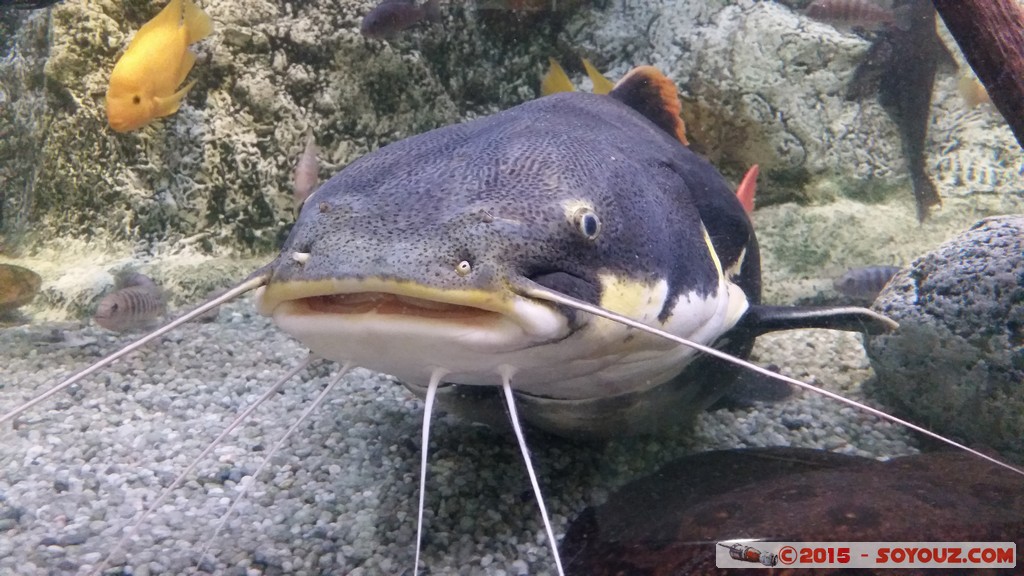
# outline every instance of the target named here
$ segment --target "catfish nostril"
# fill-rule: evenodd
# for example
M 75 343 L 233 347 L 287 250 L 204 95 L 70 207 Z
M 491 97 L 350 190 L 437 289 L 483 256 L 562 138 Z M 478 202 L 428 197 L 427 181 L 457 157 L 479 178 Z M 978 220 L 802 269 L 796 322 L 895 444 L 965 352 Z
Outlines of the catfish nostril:
M 472 266 L 469 261 L 463 260 L 457 264 L 455 270 L 458 275 L 464 277 L 472 272 Z
M 309 252 L 293 252 L 291 256 L 293 260 L 302 265 L 303 265 L 310 259 L 311 255 Z

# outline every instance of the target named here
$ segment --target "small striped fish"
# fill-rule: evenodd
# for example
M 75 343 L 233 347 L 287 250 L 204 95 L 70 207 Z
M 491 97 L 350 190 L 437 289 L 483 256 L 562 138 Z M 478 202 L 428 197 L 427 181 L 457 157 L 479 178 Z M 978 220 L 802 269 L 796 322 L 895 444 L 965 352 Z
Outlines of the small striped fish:
M 836 291 L 848 297 L 860 300 L 874 301 L 877 296 L 892 277 L 899 271 L 901 267 L 889 266 L 869 266 L 850 269 L 832 283 Z
M 100 301 L 93 318 L 96 323 L 105 329 L 118 332 L 125 332 L 149 328 L 166 313 L 166 301 L 159 287 L 149 278 L 140 274 L 132 274 L 123 281 L 123 287 L 107 295 Z

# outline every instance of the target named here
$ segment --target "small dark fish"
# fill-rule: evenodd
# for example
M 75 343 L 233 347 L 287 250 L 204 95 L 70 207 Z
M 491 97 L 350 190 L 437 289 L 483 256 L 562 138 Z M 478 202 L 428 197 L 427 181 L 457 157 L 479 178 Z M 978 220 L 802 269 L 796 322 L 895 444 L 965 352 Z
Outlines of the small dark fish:
M 439 0 L 427 0 L 421 5 L 416 3 L 416 0 L 385 0 L 364 17 L 360 30 L 361 34 L 367 38 L 380 39 L 389 38 L 402 31 L 426 21 L 436 21 L 440 18 L 439 5 Z
M 891 266 L 869 266 L 850 269 L 832 283 L 836 291 L 850 298 L 873 302 L 884 287 L 895 274 L 899 271 L 901 267 Z
M 926 172 L 925 145 L 935 77 L 940 62 L 955 62 L 936 32 L 935 8 L 930 0 L 903 0 L 893 9 L 906 13 L 906 30 L 893 28 L 882 31 L 869 49 L 867 56 L 857 69 L 848 87 L 847 99 L 857 99 L 877 91 L 880 103 L 898 127 L 904 155 L 911 178 L 919 222 L 926 218 L 931 207 L 941 205 L 941 199 L 935 186 Z
M 123 286 L 107 295 L 100 301 L 93 318 L 96 323 L 105 329 L 118 332 L 127 332 L 151 327 L 166 311 L 166 300 L 160 288 L 150 279 L 142 274 L 132 273 L 121 278 L 118 284 Z
M 905 28 L 905 18 L 898 17 L 906 11 L 896 11 L 884 8 L 868 0 L 814 0 L 807 8 L 805 14 L 810 18 L 839 26 L 861 28 L 867 30 L 878 30 L 895 25 Z
M 7 8 L 26 10 L 38 9 L 48 7 L 59 2 L 61 0 L 0 0 L 0 9 Z

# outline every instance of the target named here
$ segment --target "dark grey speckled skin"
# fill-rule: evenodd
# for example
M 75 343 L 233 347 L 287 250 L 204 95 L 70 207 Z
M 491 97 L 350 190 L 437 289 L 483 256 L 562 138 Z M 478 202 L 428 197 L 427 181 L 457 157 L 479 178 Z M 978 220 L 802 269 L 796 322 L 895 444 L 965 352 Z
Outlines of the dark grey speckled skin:
M 712 166 L 630 108 L 610 97 L 570 92 L 536 100 L 501 113 L 402 140 L 363 157 L 329 180 L 307 201 L 274 269 L 272 282 L 370 276 L 408 280 L 439 288 L 501 289 L 506 278 L 536 278 L 562 272 L 558 288 L 592 303 L 598 303 L 597 272 L 605 271 L 639 280 L 668 280 L 673 295 L 694 290 L 703 297 L 717 286 L 717 275 L 699 227 L 702 216 L 727 269 L 744 247 L 757 251 L 750 223 L 730 188 Z M 567 219 L 560 203 L 568 199 L 590 200 L 603 225 L 597 241 L 586 240 Z M 750 269 L 751 280 L 744 287 L 752 301 L 759 298 L 758 270 Z M 452 273 L 459 261 L 470 261 L 473 272 L 464 278 Z M 287 256 L 293 251 L 313 254 L 301 267 Z
M 278 259 L 269 266 L 273 273 L 270 283 L 348 277 L 375 277 L 408 280 L 438 288 L 500 290 L 524 277 L 591 303 L 600 302 L 599 272 L 642 281 L 668 280 L 671 294 L 707 294 L 717 286 L 718 277 L 701 230 L 703 220 L 725 270 L 744 254 L 742 274 L 732 280 L 742 286 L 751 304 L 760 301 L 760 265 L 756 240 L 749 219 L 729 186 L 711 165 L 636 111 L 612 97 L 569 92 L 538 99 L 497 114 L 402 140 L 359 159 L 323 185 L 306 203 Z M 660 386 L 657 393 L 582 402 L 566 402 L 564 409 L 551 407 L 560 401 L 519 394 L 520 411 L 530 423 L 553 432 L 589 436 L 664 428 L 665 421 L 683 422 L 715 400 L 731 383 L 733 368 L 709 369 L 710 360 L 698 359 L 671 385 Z M 494 388 L 452 385 L 441 389 L 438 401 L 447 408 L 495 425 L 506 420 Z M 602 223 L 597 241 L 586 240 L 566 217 L 562 201 L 583 199 L 591 203 Z M 754 342 L 751 334 L 732 334 L 725 349 L 744 357 Z M 453 273 L 458 262 L 470 261 L 473 272 L 463 278 Z M 312 254 L 301 266 L 291 258 L 292 251 Z M 676 303 L 674 295 L 664 304 L 663 315 Z
M 272 272 L 269 283 L 348 278 L 374 278 L 410 281 L 442 290 L 473 289 L 505 293 L 527 279 L 594 304 L 601 302 L 600 272 L 640 282 L 666 280 L 670 291 L 661 313 L 668 316 L 679 295 L 711 293 L 719 278 L 700 225 L 704 224 L 725 271 L 743 262 L 730 280 L 743 289 L 751 307 L 740 323 L 714 345 L 741 358 L 749 354 L 757 334 L 770 330 L 810 326 L 855 329 L 864 317 L 847 309 L 837 323 L 831 310 L 757 306 L 761 291 L 759 251 L 751 223 L 733 191 L 714 168 L 664 129 L 612 96 L 568 92 L 534 100 L 501 113 L 404 139 L 359 159 L 331 179 L 308 199 L 279 257 L 259 273 Z M 675 379 L 645 391 L 583 400 L 554 398 L 516 392 L 520 416 L 533 426 L 565 436 L 596 437 L 660 431 L 685 423 L 727 391 L 739 369 L 714 359 L 698 356 Z M 438 390 L 438 403 L 447 410 L 496 426 L 507 423 L 497 387 L 450 384 Z M 587 240 L 566 216 L 565 201 L 589 201 L 602 223 L 597 240 Z M 462 277 L 453 271 L 462 260 L 472 264 L 472 272 Z M 294 252 L 311 254 L 303 264 L 292 259 Z M 575 326 L 576 312 L 560 307 Z M 412 391 L 422 396 L 426 389 L 407 384 Z

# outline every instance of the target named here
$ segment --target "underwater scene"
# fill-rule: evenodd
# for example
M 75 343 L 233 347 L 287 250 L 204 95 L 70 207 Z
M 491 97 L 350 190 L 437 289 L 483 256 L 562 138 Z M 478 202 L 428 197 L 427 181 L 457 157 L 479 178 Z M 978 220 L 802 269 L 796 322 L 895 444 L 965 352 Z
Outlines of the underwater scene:
M 1024 0 L 0 0 L 0 575 L 587 575 L 1020 573 L 1024 510 Z M 873 556 L 850 555 L 851 543 L 891 543 Z

